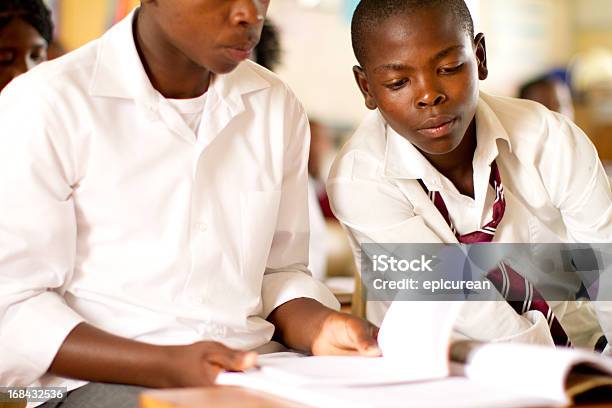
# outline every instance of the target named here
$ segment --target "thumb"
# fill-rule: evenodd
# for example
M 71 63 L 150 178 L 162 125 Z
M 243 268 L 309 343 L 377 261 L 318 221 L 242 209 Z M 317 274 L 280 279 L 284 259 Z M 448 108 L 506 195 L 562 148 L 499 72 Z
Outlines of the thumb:
M 362 321 L 355 331 L 355 341 L 357 350 L 361 355 L 370 356 L 381 356 L 382 354 L 381 350 L 378 345 L 377 340 L 378 328 L 366 321 Z
M 255 366 L 257 362 L 258 353 L 251 351 L 247 352 L 228 349 L 222 350 L 216 352 L 212 352 L 207 355 L 207 360 L 211 363 L 216 365 L 226 370 L 233 371 L 244 371 Z

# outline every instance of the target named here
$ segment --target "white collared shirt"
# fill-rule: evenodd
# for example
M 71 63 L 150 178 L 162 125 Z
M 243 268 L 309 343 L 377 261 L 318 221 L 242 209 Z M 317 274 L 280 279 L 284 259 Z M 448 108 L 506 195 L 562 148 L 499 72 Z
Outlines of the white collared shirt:
M 254 349 L 270 341 L 275 327 L 265 319 L 274 308 L 296 297 L 311 297 L 334 309 L 339 303 L 323 285 L 311 277 L 308 270 L 308 210 L 307 191 L 308 123 L 302 107 L 290 90 L 270 72 L 247 60 L 230 74 L 215 77 L 208 90 L 198 138 L 173 107 L 150 84 L 133 43 L 132 14 L 99 39 L 62 58 L 41 65 L 9 84 L 0 97 L 0 385 L 67 384 L 71 389 L 82 383 L 44 375 L 65 337 L 82 320 L 118 336 L 156 344 L 186 344 L 202 340 L 214 340 L 239 349 Z
M 491 163 L 495 159 L 499 169 L 507 204 L 503 219 L 496 232 L 494 242 L 523 243 L 552 243 L 559 242 L 612 243 L 612 196 L 609 183 L 595 149 L 584 133 L 568 120 L 533 102 L 491 96 L 481 93 L 476 115 L 477 133 L 477 147 L 473 161 L 475 199 L 460 194 L 453 183 L 435 169 L 413 145 L 388 126 L 378 111 L 371 112 L 337 157 L 327 184 L 332 208 L 349 233 L 357 264 L 361 265 L 359 243 L 458 243 L 448 225 L 417 180 L 421 178 L 430 191 L 440 191 L 455 227 L 462 234 L 473 231 L 490 221 L 494 192 L 488 183 Z M 455 328 L 457 334 L 485 340 L 509 340 L 549 343 L 548 335 L 533 329 L 539 325 L 538 316 L 517 316 L 505 302 L 469 303 L 464 310 Z M 552 306 L 575 346 L 592 347 L 601 333 L 591 305 L 578 302 L 560 302 Z M 387 305 L 368 301 L 368 317 L 376 323 L 381 320 Z M 598 313 L 607 316 L 606 333 L 612 335 L 612 307 L 599 301 Z
M 205 107 L 207 92 L 195 98 L 187 99 L 166 99 L 182 117 L 184 121 L 195 134 L 197 135 L 201 120 Z

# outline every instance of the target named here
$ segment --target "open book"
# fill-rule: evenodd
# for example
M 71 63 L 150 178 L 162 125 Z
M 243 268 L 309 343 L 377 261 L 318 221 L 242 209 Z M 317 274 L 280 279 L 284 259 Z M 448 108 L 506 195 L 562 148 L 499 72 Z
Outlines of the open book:
M 462 342 L 453 344 L 450 353 L 453 374 L 462 375 L 479 384 L 498 385 L 520 389 L 527 395 L 550 399 L 557 404 L 565 405 L 575 401 L 579 396 L 586 400 L 590 391 L 594 394 L 605 392 L 609 393 L 608 402 L 612 401 L 612 358 L 600 355 L 589 351 L 565 348 L 557 349 L 549 347 L 529 345 L 497 343 L 481 344 L 474 342 Z
M 606 396 L 612 402 L 612 358 L 586 351 L 519 344 L 460 342 L 451 343 L 452 326 L 461 307 L 461 302 L 423 302 L 418 305 L 410 302 L 399 302 L 390 308 L 381 327 L 379 341 L 384 358 L 322 356 L 310 357 L 292 353 L 282 353 L 260 356 L 259 369 L 243 373 L 223 373 L 218 380 L 218 384 L 239 385 L 275 394 L 310 406 L 325 407 L 438 407 L 442 406 L 467 407 L 564 406 L 570 404 L 575 397 L 599 390 L 598 397 Z

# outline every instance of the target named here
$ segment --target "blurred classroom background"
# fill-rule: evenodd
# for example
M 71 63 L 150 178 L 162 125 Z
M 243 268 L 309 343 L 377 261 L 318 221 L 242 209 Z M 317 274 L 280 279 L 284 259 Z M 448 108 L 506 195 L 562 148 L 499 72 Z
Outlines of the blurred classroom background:
M 568 84 L 573 98 L 576 122 L 593 140 L 604 162 L 612 168 L 612 8 L 609 0 L 466 0 L 475 19 L 476 30 L 485 33 L 490 77 L 480 85 L 486 92 L 517 97 L 520 85 L 537 77 L 552 75 Z M 317 153 L 319 190 L 323 184 L 336 150 L 358 125 L 366 111 L 360 94 L 354 82 L 351 68 L 355 64 L 350 41 L 350 18 L 358 0 L 271 0 L 268 16 L 278 29 L 281 45 L 280 61 L 275 70 L 293 89 L 304 104 L 309 114 L 324 131 L 320 137 L 325 139 Z M 47 0 L 57 24 L 56 36 L 64 49 L 70 51 L 97 37 L 137 5 L 139 0 Z M 328 217 L 326 243 L 327 275 L 352 275 L 352 258 L 340 228 Z

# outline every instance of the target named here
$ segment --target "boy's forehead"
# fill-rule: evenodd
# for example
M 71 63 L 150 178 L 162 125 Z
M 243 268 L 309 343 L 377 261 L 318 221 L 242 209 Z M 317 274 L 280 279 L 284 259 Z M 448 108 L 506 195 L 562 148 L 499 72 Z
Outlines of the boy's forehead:
M 471 44 L 472 40 L 457 17 L 445 10 L 431 7 L 412 12 L 407 12 L 391 16 L 382 21 L 365 36 L 365 44 L 366 57 L 362 65 L 369 65 L 377 62 L 373 60 L 383 60 L 396 54 L 408 52 L 421 55 L 433 55 L 449 47 L 454 47 L 462 45 L 466 47 Z
M 2 28 L 0 38 L 0 46 L 9 46 L 26 42 L 39 42 L 44 45 L 44 40 L 36 29 L 22 18 L 17 17 L 12 19 L 8 25 Z

